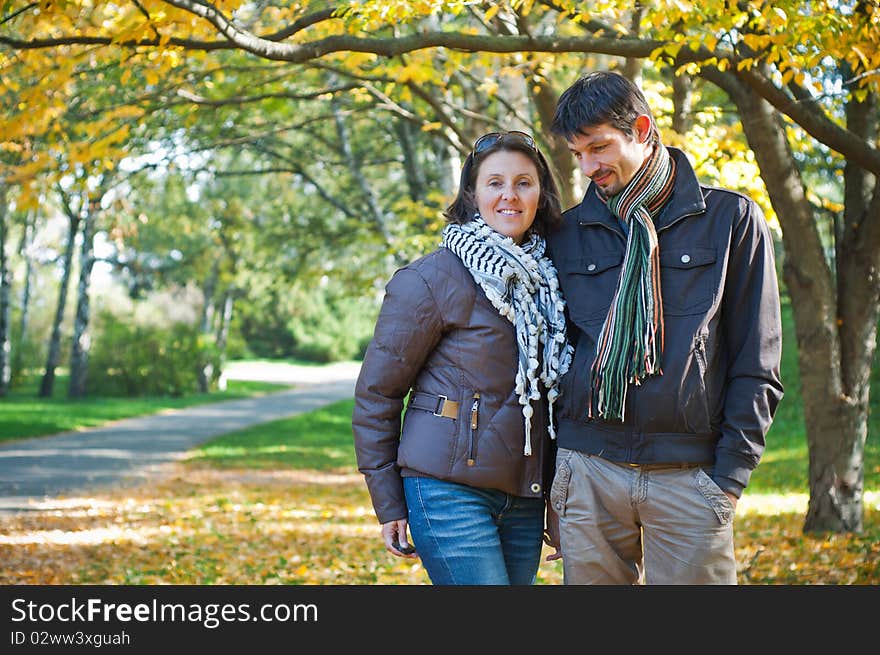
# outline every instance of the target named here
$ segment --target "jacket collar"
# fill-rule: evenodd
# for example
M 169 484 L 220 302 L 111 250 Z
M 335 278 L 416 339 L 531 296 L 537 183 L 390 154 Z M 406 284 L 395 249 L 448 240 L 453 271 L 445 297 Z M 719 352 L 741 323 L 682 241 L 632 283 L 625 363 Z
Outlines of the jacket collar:
M 658 232 L 684 217 L 705 212 L 706 207 L 701 186 L 694 170 L 684 152 L 677 148 L 666 146 L 676 165 L 676 170 L 673 194 L 655 221 L 655 226 Z M 599 198 L 595 184 L 591 182 L 575 215 L 580 224 L 601 224 L 623 235 L 618 219 L 611 214 L 604 202 Z

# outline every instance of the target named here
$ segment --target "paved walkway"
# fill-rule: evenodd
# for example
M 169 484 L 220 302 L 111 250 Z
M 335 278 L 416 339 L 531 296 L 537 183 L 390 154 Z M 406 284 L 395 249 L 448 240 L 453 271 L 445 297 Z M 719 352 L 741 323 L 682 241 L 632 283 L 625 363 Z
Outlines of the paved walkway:
M 336 365 L 325 367 L 294 367 L 282 365 L 264 364 L 256 368 L 231 367 L 226 371 L 230 379 L 263 380 L 297 385 L 291 389 L 251 398 L 227 401 L 166 412 L 155 415 L 122 420 L 103 427 L 0 444 L 0 512 L 42 509 L 56 496 L 80 493 L 103 486 L 135 484 L 145 481 L 157 467 L 180 458 L 191 448 L 222 434 L 312 410 L 338 400 L 352 397 L 358 368 L 353 365 Z

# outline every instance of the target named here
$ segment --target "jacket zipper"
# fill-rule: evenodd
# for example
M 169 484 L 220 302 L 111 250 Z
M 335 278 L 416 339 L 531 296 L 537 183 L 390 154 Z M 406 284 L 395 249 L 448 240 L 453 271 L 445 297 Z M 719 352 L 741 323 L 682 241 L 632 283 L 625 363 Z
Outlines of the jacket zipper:
M 475 445 L 474 435 L 478 425 L 478 411 L 480 396 L 479 392 L 474 392 L 473 401 L 471 409 L 468 454 L 467 465 L 472 467 L 475 463 L 474 451 Z
M 705 352 L 704 350 L 705 346 L 702 337 L 698 336 L 695 346 L 695 354 L 698 366 L 700 370 L 701 377 L 705 377 L 706 371 Z

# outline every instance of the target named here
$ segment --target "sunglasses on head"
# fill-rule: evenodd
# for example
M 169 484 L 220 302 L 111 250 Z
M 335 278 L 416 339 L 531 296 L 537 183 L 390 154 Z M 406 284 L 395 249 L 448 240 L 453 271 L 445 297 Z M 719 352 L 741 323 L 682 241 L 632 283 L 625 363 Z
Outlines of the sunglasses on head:
M 537 147 L 534 138 L 530 135 L 524 132 L 518 131 L 507 131 L 505 132 L 495 132 L 484 134 L 475 141 L 472 154 L 478 154 L 497 144 L 503 138 L 510 137 L 523 143 L 530 148 L 537 152 Z

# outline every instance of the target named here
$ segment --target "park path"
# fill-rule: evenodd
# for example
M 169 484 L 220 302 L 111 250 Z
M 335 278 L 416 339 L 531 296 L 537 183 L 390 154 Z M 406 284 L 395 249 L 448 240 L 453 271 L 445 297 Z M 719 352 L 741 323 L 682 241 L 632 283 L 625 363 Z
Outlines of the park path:
M 228 379 L 260 380 L 295 385 L 289 389 L 250 398 L 226 401 L 122 420 L 97 428 L 26 439 L 0 445 L 0 513 L 42 509 L 51 506 L 53 497 L 82 493 L 102 487 L 138 484 L 146 481 L 160 466 L 179 459 L 191 448 L 222 434 L 309 411 L 330 403 L 353 396 L 358 367 L 354 364 L 341 364 L 318 367 L 266 363 L 247 366 L 235 363 L 226 370 Z

